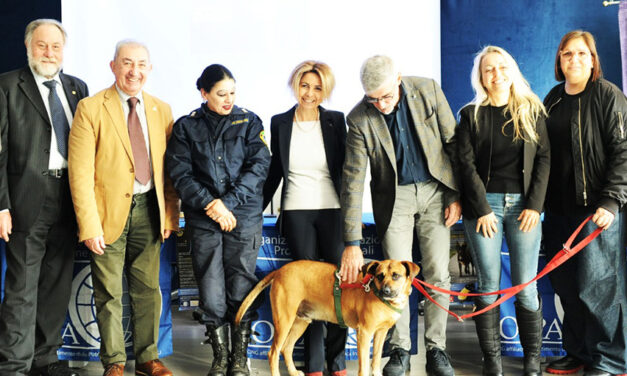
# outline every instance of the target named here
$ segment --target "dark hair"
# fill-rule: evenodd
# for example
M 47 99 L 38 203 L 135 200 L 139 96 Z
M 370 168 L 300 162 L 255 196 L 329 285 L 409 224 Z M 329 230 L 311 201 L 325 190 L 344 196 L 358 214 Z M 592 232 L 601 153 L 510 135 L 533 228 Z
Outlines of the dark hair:
M 573 30 L 564 35 L 561 40 L 556 54 L 554 71 L 556 80 L 561 82 L 565 80 L 564 74 L 561 68 L 560 61 L 561 53 L 566 44 L 571 40 L 577 38 L 582 38 L 591 53 L 592 59 L 592 64 L 591 81 L 595 81 L 603 76 L 600 60 L 597 53 L 595 41 L 593 36 L 590 32 L 579 30 Z
M 222 65 L 218 64 L 212 64 L 205 68 L 200 76 L 197 81 L 196 84 L 198 90 L 203 89 L 208 93 L 216 83 L 226 78 L 235 80 L 231 72 L 227 68 Z

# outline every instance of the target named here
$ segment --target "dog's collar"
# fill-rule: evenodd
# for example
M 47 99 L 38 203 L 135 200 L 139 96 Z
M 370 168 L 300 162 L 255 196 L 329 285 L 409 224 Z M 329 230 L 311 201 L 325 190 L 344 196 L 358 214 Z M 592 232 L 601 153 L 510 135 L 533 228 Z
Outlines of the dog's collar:
M 376 288 L 376 285 L 371 283 L 374 276 L 370 274 L 366 273 L 360 283 L 346 284 L 341 284 L 341 278 L 338 270 L 336 273 L 336 277 L 334 283 L 333 293 L 334 297 L 334 307 L 339 326 L 343 327 L 347 327 L 343 319 L 341 308 L 341 299 L 342 289 L 347 288 L 363 288 L 366 293 L 372 290 L 374 294 L 377 298 L 391 309 L 400 314 L 402 314 L 403 309 L 395 306 L 383 297 L 379 289 Z

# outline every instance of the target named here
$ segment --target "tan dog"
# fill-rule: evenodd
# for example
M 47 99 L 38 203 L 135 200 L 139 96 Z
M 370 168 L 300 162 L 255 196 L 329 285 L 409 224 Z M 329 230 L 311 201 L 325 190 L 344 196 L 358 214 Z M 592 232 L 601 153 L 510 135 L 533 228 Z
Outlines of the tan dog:
M 238 326 L 244 314 L 259 294 L 268 286 L 272 284 L 270 295 L 273 319 L 275 328 L 274 338 L 268 357 L 272 376 L 279 376 L 279 351 L 283 354 L 288 371 L 291 376 L 302 374 L 295 368 L 292 357 L 294 345 L 312 320 L 320 320 L 338 323 L 335 311 L 333 294 L 336 266 L 328 263 L 302 260 L 292 262 L 269 274 L 256 285 L 243 302 L 236 315 L 235 324 Z M 362 269 L 362 274 L 370 274 L 374 276 L 370 284 L 372 288 L 368 293 L 362 288 L 352 288 L 342 290 L 341 302 L 342 314 L 345 324 L 357 331 L 357 344 L 360 376 L 369 376 L 369 357 L 370 343 L 374 336 L 372 363 L 373 374 L 380 375 L 382 349 L 387 332 L 401 316 L 397 309 L 402 309 L 407 303 L 412 287 L 412 280 L 419 272 L 419 266 L 409 261 L 386 260 L 369 262 Z M 380 291 L 377 297 L 374 291 Z

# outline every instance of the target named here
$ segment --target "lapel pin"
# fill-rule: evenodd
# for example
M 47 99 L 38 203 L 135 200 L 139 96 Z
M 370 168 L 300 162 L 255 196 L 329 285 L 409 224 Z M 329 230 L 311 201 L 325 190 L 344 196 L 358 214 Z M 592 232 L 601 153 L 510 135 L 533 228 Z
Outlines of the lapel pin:
M 77 94 L 76 91 L 72 90 L 72 94 L 75 95 Z

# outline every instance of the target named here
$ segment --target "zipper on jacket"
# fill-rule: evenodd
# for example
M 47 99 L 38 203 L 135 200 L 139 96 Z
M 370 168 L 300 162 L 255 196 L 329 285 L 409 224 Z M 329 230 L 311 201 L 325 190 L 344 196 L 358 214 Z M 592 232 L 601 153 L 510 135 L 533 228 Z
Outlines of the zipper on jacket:
M 623 113 L 621 112 L 617 112 L 619 124 L 619 128 L 621 137 L 621 139 L 624 139 L 624 132 L 625 132 L 624 128 Z
M 583 182 L 583 192 L 584 206 L 587 206 L 587 189 L 585 169 L 584 161 L 583 156 L 582 137 L 581 120 L 581 98 L 578 98 L 578 105 L 579 103 L 578 112 L 578 118 L 579 138 L 580 156 L 581 162 Z
M 558 100 L 556 101 L 548 108 L 547 113 L 548 114 L 550 114 L 550 112 L 554 106 L 558 104 L 561 100 L 562 99 L 561 97 L 556 99 Z

